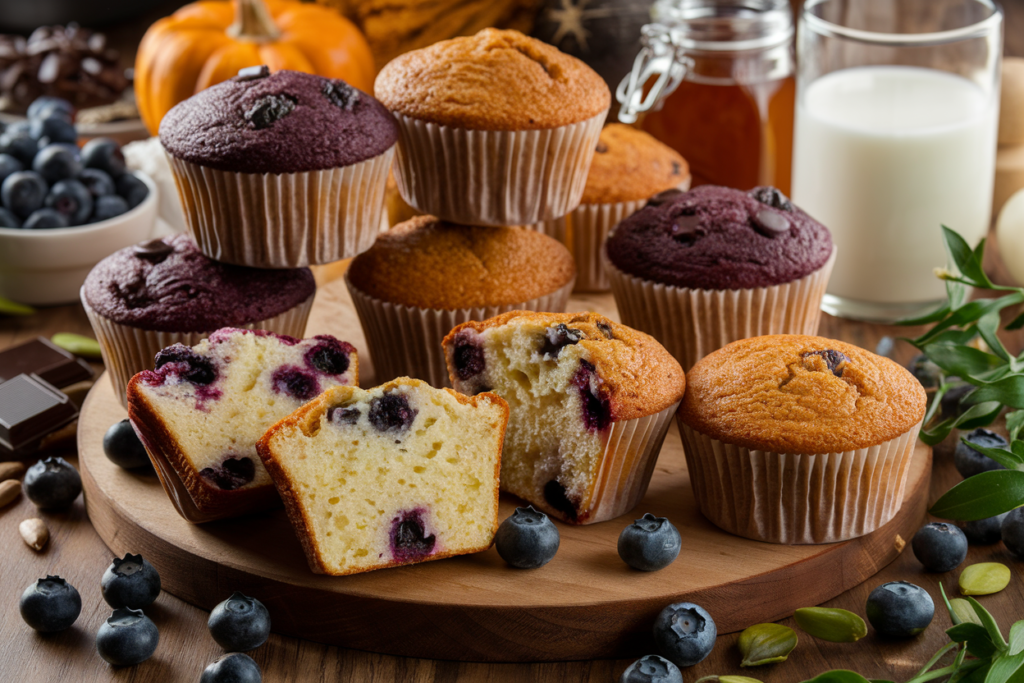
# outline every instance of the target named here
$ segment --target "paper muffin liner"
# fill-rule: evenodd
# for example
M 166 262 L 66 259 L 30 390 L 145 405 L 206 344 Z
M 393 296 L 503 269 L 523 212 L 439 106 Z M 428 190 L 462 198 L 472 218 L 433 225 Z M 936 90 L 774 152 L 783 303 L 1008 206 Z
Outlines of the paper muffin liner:
M 240 265 L 263 268 L 293 268 L 332 262 L 355 256 L 371 247 L 379 232 L 384 209 L 384 193 L 394 152 L 394 146 L 376 157 L 348 166 L 304 173 L 260 174 L 221 171 L 188 162 L 168 154 L 189 231 L 204 254 L 214 260 Z
M 730 290 L 706 290 L 675 287 L 632 276 L 621 271 L 604 257 L 615 302 L 623 324 L 648 333 L 660 342 L 680 363 L 686 372 L 706 355 L 734 341 L 771 334 L 816 334 L 821 316 L 820 306 L 836 256 L 834 247 L 832 254 L 821 268 L 798 280 L 770 287 Z
M 372 359 L 377 384 L 398 377 L 406 376 L 423 380 L 438 388 L 452 386 L 448 375 L 442 340 L 456 325 L 473 320 L 483 320 L 513 310 L 560 312 L 565 310 L 573 285 L 573 281 L 546 295 L 516 304 L 458 309 L 429 309 L 389 303 L 368 295 L 354 286 L 346 273 L 345 280 L 365 335 L 368 351 Z
M 81 301 L 101 348 L 102 357 L 109 377 L 119 401 L 127 409 L 126 387 L 131 378 L 139 372 L 153 368 L 155 354 L 162 349 L 177 343 L 193 346 L 216 330 L 200 332 L 168 332 L 143 329 L 120 324 L 100 314 L 89 306 L 83 288 L 80 293 Z M 315 293 L 303 302 L 272 318 L 238 326 L 243 329 L 260 329 L 299 338 L 303 337 L 308 316 L 315 297 Z
M 400 193 L 408 204 L 420 211 L 454 223 L 482 225 L 527 225 L 566 215 L 579 204 L 600 132 L 608 110 L 585 121 L 550 129 L 511 131 L 472 130 L 435 124 L 396 113 L 400 131 L 396 157 L 395 176 Z
M 723 530 L 751 539 L 782 544 L 813 544 L 843 541 L 868 534 L 891 520 L 901 506 L 920 423 L 901 436 L 872 447 L 833 453 L 803 455 L 754 450 L 722 442 L 688 427 L 680 418 L 679 423 L 692 489 L 704 516 Z

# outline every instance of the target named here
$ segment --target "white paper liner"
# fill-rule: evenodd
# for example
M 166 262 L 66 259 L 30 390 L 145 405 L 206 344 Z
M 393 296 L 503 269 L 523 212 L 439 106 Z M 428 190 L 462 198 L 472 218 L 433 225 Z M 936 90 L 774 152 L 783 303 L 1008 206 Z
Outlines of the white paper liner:
M 692 489 L 702 512 L 711 522 L 728 532 L 751 539 L 783 544 L 815 544 L 842 541 L 868 534 L 891 520 L 901 506 L 920 423 L 899 437 L 872 447 L 835 453 L 799 455 L 753 450 L 721 442 L 688 427 L 680 418 L 679 423 Z
M 270 174 L 241 173 L 221 171 L 184 161 L 168 154 L 189 231 L 204 254 L 217 261 L 260 268 L 292 268 L 327 263 L 356 256 L 369 248 L 378 235 L 384 210 L 384 192 L 394 152 L 394 146 L 380 155 L 350 166 L 302 173 Z
M 686 372 L 706 355 L 734 341 L 771 334 L 816 334 L 821 316 L 820 306 L 836 256 L 834 247 L 832 254 L 822 267 L 801 279 L 771 287 L 731 290 L 704 290 L 675 287 L 639 278 L 620 271 L 605 256 L 606 268 L 622 323 L 648 333 L 660 342 L 680 363 Z
M 608 110 L 585 121 L 550 129 L 513 131 L 472 130 L 439 125 L 396 113 L 400 134 L 396 156 L 395 175 L 399 191 L 407 203 L 419 211 L 454 223 L 477 225 L 527 225 L 565 215 L 579 204 L 600 132 Z
M 451 387 L 441 340 L 457 325 L 473 320 L 483 320 L 513 310 L 564 312 L 573 286 L 573 281 L 549 294 L 516 304 L 462 309 L 427 309 L 386 302 L 370 296 L 355 287 L 346 273 L 345 280 L 365 335 L 369 354 L 372 359 L 377 385 L 398 377 L 406 376 L 424 380 L 436 388 Z
M 158 351 L 178 342 L 191 347 L 210 335 L 214 330 L 202 332 L 169 332 L 146 330 L 117 323 L 93 310 L 87 303 L 83 287 L 80 293 L 81 301 L 101 348 L 102 357 L 109 377 L 119 401 L 127 409 L 126 387 L 131 378 L 140 371 L 153 368 L 154 358 Z M 243 329 L 261 329 L 298 338 L 303 338 L 308 316 L 315 297 L 315 293 L 300 304 L 270 319 L 239 326 Z

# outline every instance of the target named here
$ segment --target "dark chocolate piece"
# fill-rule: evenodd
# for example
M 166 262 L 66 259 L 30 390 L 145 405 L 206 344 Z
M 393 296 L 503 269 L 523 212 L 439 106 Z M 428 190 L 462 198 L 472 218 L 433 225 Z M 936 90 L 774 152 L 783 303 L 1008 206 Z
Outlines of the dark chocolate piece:
M 245 67 L 239 70 L 234 80 L 240 82 L 255 80 L 268 77 L 270 73 L 268 65 L 260 65 L 256 66 Z
M 37 338 L 0 351 L 0 382 L 7 381 L 21 374 L 35 374 L 52 386 L 62 388 L 78 382 L 93 379 L 93 373 L 88 363 L 60 348 L 44 337 Z
M 78 410 L 68 397 L 34 375 L 22 374 L 0 384 L 0 457 L 20 457 L 34 451 L 43 437 L 73 421 L 78 415 Z
M 131 250 L 135 256 L 152 260 L 162 259 L 174 252 L 174 247 L 161 239 L 153 239 L 134 245 Z

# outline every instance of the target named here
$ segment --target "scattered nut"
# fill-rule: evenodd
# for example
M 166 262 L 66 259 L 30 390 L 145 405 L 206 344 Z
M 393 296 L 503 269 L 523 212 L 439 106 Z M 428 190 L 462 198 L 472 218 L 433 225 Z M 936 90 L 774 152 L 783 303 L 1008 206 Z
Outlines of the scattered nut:
M 0 508 L 4 507 L 12 502 L 18 497 L 21 492 L 21 482 L 14 480 L 5 480 L 0 483 Z
M 906 546 L 906 542 L 898 533 L 895 538 L 894 546 L 897 552 L 897 553 L 901 553 Z
M 46 545 L 49 539 L 49 532 L 44 520 L 37 518 L 30 518 L 21 522 L 19 526 L 19 532 L 27 545 L 34 550 L 39 551 Z
M 0 481 L 19 478 L 25 471 L 25 467 L 23 463 L 19 462 L 4 462 L 0 464 Z

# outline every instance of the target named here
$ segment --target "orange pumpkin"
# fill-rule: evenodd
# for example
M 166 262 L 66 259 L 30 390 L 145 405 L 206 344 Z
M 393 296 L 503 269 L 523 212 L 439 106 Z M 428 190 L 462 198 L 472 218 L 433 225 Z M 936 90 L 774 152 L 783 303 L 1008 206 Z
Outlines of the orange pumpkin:
M 291 0 L 208 0 L 187 5 L 168 17 L 157 21 L 148 29 L 138 49 L 135 67 L 135 88 L 137 104 L 142 119 L 151 134 L 157 134 L 160 120 L 174 105 L 205 88 L 234 76 L 241 68 L 265 64 L 273 71 L 288 69 L 341 79 L 363 91 L 372 92 L 375 69 L 371 52 L 366 39 L 356 26 L 333 10 L 320 5 L 299 3 Z

